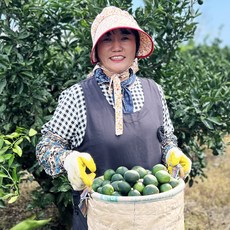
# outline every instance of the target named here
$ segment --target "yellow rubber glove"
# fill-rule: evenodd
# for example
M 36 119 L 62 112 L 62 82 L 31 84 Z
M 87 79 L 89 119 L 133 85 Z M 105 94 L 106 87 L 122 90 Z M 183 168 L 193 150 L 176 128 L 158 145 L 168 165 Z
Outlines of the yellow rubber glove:
M 96 175 L 95 173 L 96 169 L 96 166 L 94 161 L 90 154 L 86 153 L 85 152 L 81 153 L 77 151 L 72 151 L 66 158 L 64 162 L 64 167 L 66 170 L 68 175 L 68 179 L 70 182 L 74 190 L 78 191 L 82 190 L 86 187 L 91 187 L 94 179 Z M 86 172 L 86 168 L 88 168 L 91 173 L 87 174 Z
M 184 178 L 188 176 L 191 170 L 192 163 L 190 159 L 178 148 L 176 147 L 174 147 L 170 149 L 166 155 L 166 161 L 168 168 L 169 173 L 174 176 L 173 174 L 173 170 L 177 167 L 179 168 L 179 176 L 182 178 Z

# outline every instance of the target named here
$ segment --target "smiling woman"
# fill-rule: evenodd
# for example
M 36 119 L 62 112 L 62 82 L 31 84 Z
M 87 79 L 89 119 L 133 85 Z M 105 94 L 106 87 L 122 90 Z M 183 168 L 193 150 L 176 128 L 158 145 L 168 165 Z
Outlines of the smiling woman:
M 91 27 L 92 44 L 91 61 L 95 66 L 87 78 L 62 92 L 57 108 L 51 120 L 43 126 L 41 141 L 37 145 L 36 152 L 38 160 L 48 174 L 54 176 L 66 171 L 70 182 L 73 188 L 74 211 L 73 216 L 73 229 L 79 229 L 84 230 L 88 229 L 87 220 L 79 208 L 80 197 L 84 188 L 91 187 L 96 172 L 99 177 L 108 169 L 115 169 L 122 165 L 128 168 L 138 165 L 148 169 L 159 163 L 163 163 L 172 167 L 177 165 L 179 167 L 183 158 L 182 175 L 187 175 L 191 169 L 191 161 L 177 147 L 176 139 L 162 88 L 155 81 L 137 76 L 138 68 L 138 59 L 148 57 L 153 53 L 154 43 L 150 35 L 141 29 L 132 15 L 127 12 L 111 5 L 103 9 L 101 13 L 97 15 Z M 86 174 L 86 169 L 91 172 Z M 88 191 L 84 190 L 83 195 Z

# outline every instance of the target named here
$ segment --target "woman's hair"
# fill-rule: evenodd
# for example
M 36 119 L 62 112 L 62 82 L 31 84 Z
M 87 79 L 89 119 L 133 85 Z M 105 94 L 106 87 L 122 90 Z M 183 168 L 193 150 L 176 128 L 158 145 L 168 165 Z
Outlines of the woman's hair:
M 135 35 L 136 45 L 136 53 L 137 55 L 140 45 L 140 36 L 137 30 L 131 29 L 132 33 Z
M 138 31 L 134 29 L 120 28 L 120 30 L 122 33 L 123 34 L 130 34 L 129 30 L 130 31 L 134 34 L 136 43 L 136 53 L 137 55 L 140 45 L 140 37 Z M 97 60 L 99 60 L 98 56 L 97 47 L 96 45 L 95 52 L 95 56 Z M 110 33 L 109 31 L 108 33 Z

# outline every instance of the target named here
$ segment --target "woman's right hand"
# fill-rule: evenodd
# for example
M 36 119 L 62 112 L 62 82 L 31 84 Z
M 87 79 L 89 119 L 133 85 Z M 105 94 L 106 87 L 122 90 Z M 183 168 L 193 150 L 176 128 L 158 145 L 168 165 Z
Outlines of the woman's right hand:
M 70 182 L 74 190 L 78 191 L 82 190 L 86 187 L 91 187 L 91 186 L 96 175 L 95 173 L 96 169 L 96 165 L 92 157 L 89 153 L 74 151 L 73 150 L 66 158 L 64 162 L 64 167 L 67 171 L 68 179 Z M 91 173 L 87 174 L 86 172 L 86 168 L 88 168 Z

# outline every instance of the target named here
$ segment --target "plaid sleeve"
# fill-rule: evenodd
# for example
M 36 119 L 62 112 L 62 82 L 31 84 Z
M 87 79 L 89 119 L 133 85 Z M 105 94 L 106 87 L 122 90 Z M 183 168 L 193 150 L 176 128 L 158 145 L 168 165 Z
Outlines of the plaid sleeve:
M 45 132 L 50 131 L 55 134 L 66 140 L 71 144 L 71 147 L 76 147 L 80 145 L 83 140 L 85 134 L 86 124 L 86 108 L 84 96 L 82 88 L 79 84 L 76 84 L 64 91 L 63 91 L 59 98 L 58 105 L 51 120 L 43 126 L 42 133 L 47 133 Z
M 173 133 L 174 132 L 174 128 L 172 124 L 172 122 L 170 118 L 169 111 L 168 109 L 166 100 L 164 94 L 162 87 L 158 84 L 157 84 L 161 97 L 162 104 L 163 108 L 163 119 L 164 133 L 166 137 L 170 137 Z
M 170 118 L 169 112 L 163 90 L 161 86 L 157 84 L 161 97 L 163 109 L 163 130 L 162 134 L 163 134 L 161 142 L 162 148 L 162 160 L 164 164 L 165 162 L 165 158 L 168 151 L 173 147 L 177 147 L 177 138 L 174 134 L 174 128 L 172 122 Z
M 42 138 L 36 147 L 36 154 L 39 164 L 41 164 L 47 174 L 54 176 L 63 172 L 64 170 L 63 166 L 65 158 L 71 151 L 75 147 L 79 146 L 83 140 L 85 134 L 86 124 L 86 108 L 85 101 L 82 88 L 79 84 L 76 84 L 64 91 L 63 91 L 59 98 L 58 105 L 50 121 L 46 123 L 43 127 L 42 132 Z

